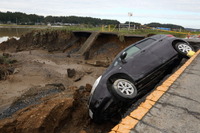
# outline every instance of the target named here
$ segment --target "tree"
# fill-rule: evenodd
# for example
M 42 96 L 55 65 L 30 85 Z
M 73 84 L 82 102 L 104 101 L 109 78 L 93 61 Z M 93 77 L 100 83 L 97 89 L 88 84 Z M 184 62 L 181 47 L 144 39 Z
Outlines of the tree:
M 144 24 L 149 27 L 155 27 L 153 28 L 160 27 L 166 28 L 177 29 L 183 29 L 185 28 L 179 25 L 169 24 L 163 24 L 157 23 L 153 22 L 155 23 Z

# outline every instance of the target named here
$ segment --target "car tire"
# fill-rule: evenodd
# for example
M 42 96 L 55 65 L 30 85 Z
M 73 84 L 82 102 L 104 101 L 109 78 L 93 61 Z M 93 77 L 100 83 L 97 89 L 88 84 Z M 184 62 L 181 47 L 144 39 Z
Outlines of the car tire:
M 119 79 L 115 80 L 112 86 L 113 93 L 119 98 L 122 100 L 129 100 L 135 98 L 135 97 L 137 94 L 137 90 L 133 83 L 128 80 L 124 79 Z
M 192 46 L 185 42 L 180 42 L 176 43 L 174 47 L 175 47 L 175 49 L 178 53 L 184 57 L 187 57 L 188 52 L 190 51 L 194 51 L 194 48 Z

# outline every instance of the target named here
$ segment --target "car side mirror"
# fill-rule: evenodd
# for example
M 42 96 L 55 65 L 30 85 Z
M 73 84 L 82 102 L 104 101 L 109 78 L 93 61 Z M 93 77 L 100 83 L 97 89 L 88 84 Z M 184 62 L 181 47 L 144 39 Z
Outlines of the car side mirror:
M 126 59 L 127 54 L 128 53 L 124 52 L 120 55 L 120 58 L 122 62 L 122 63 L 126 63 L 125 57 Z

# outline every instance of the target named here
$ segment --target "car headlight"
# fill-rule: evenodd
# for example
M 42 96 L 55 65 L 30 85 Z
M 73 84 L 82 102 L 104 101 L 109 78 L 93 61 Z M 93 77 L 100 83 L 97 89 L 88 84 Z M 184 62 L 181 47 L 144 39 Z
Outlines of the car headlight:
M 90 93 L 90 96 L 88 102 L 88 107 L 89 107 L 92 97 L 92 96 L 94 92 L 94 91 L 99 83 L 101 79 L 102 76 L 100 76 L 100 78 L 99 76 L 93 85 L 92 89 Z
M 100 78 L 99 76 L 93 85 L 90 95 L 91 95 L 95 92 L 94 91 L 99 83 L 102 77 L 101 75 Z
M 89 108 L 89 115 L 92 120 L 93 118 L 93 113 Z

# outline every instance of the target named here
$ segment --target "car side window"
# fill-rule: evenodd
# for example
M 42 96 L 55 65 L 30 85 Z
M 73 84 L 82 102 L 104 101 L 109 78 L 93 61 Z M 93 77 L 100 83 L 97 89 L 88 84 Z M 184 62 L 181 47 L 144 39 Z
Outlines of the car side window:
M 124 51 L 128 54 L 127 55 L 125 59 L 129 58 L 129 57 L 134 55 L 136 52 L 140 50 L 140 49 L 135 46 L 133 46 L 129 48 Z M 121 59 L 119 58 L 118 58 L 114 61 L 113 66 L 117 66 L 119 63 L 120 61 L 121 63 Z
M 135 45 L 139 48 L 142 49 L 154 42 L 156 41 L 156 40 L 149 38 Z
M 136 52 L 140 50 L 138 47 L 134 46 L 131 47 L 124 51 L 127 53 L 126 59 L 130 57 L 131 56 L 133 56 Z

